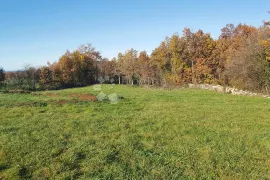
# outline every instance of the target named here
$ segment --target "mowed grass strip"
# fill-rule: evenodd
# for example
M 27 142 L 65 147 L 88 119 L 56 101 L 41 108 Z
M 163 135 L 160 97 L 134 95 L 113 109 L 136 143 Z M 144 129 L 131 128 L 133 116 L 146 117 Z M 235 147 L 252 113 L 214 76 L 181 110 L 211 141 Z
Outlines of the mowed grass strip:
M 102 91 L 106 94 L 114 93 L 123 97 L 118 104 L 111 104 L 107 99 L 103 102 L 92 101 L 91 94 L 96 96 L 99 92 L 90 87 L 28 94 L 0 94 L 0 179 L 181 179 L 270 179 L 270 100 L 258 97 L 235 96 L 202 90 L 186 89 L 171 90 L 153 89 L 146 89 L 138 87 L 102 85 Z

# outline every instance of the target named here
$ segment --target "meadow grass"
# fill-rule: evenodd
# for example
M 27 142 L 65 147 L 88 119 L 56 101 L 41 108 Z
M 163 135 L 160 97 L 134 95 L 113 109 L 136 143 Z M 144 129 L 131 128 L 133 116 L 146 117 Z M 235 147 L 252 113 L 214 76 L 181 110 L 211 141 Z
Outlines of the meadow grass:
M 168 90 L 123 86 L 115 86 L 112 90 L 110 85 L 103 85 L 102 89 L 105 94 L 116 93 L 124 98 L 117 104 L 112 104 L 108 101 L 96 102 L 72 99 L 68 94 L 75 93 L 81 94 L 90 93 L 95 95 L 99 93 L 90 87 L 26 94 L 0 94 L 0 179 L 270 179 L 270 100 L 258 97 L 235 96 L 204 90 L 186 89 Z

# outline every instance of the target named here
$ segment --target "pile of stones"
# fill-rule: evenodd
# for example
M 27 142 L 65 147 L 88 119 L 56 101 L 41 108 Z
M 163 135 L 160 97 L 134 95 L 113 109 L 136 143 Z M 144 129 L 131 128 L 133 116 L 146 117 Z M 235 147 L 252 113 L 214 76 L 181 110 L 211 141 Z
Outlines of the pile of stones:
M 224 93 L 235 95 L 252 96 L 259 96 L 267 98 L 270 98 L 270 95 L 266 95 L 259 93 L 249 92 L 251 91 L 240 90 L 236 88 L 230 87 L 224 87 L 220 85 L 201 84 L 188 84 L 188 87 L 191 88 L 202 89 L 211 90 Z

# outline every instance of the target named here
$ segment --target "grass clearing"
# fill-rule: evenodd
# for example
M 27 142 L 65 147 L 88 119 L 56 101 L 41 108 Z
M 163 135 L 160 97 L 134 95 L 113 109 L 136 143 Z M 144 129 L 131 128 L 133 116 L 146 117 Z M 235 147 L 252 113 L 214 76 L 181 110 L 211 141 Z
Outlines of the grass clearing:
M 102 89 L 105 94 L 116 93 L 124 98 L 117 104 L 111 104 L 107 101 L 103 102 L 96 101 L 89 93 L 95 95 L 99 93 L 91 87 L 27 94 L 0 94 L 0 179 L 121 179 L 223 179 L 270 179 L 270 100 L 258 97 L 247 97 L 235 96 L 203 90 L 188 89 L 170 90 L 146 89 L 138 87 L 118 86 L 103 85 Z

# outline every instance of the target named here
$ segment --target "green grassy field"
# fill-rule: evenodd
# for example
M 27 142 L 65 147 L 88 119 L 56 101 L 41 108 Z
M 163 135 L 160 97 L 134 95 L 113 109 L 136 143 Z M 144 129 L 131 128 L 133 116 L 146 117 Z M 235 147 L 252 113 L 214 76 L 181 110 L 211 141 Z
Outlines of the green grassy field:
M 114 86 L 113 90 L 109 84 L 102 86 L 103 92 L 109 94 L 114 92 L 123 97 L 118 104 L 112 104 L 108 101 L 100 102 L 93 102 L 84 97 L 86 93 L 99 94 L 91 87 L 26 94 L 0 94 L 0 179 L 195 179 L 270 179 L 270 100 L 258 97 L 242 97 L 202 90 L 186 89 L 170 90 L 148 89 L 124 86 Z

